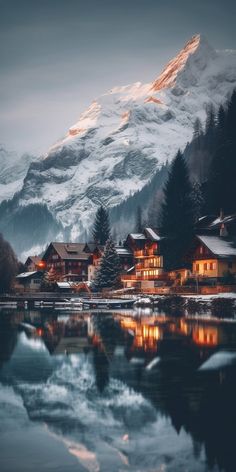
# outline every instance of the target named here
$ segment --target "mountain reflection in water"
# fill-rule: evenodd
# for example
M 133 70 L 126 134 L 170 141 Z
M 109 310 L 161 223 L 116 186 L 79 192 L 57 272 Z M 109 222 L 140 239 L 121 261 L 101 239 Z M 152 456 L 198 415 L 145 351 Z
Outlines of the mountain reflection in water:
M 50 434 L 62 441 L 66 449 L 78 462 L 75 468 L 71 465 L 69 470 L 93 471 L 123 471 L 127 470 L 145 472 L 219 471 L 234 472 L 236 468 L 236 450 L 235 446 L 236 428 L 236 323 L 213 318 L 170 317 L 164 314 L 100 313 L 61 314 L 54 312 L 17 312 L 0 312 L 0 389 L 13 388 L 15 396 L 22 398 L 24 407 L 32 424 L 46 424 Z M 13 467 L 4 470 L 25 470 L 17 466 L 17 456 Z M 26 448 L 26 468 L 30 466 Z

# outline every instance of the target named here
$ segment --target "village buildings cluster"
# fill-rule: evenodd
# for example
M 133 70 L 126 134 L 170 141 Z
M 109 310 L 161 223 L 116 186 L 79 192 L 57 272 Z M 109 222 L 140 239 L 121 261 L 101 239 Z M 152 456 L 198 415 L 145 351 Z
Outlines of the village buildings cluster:
M 124 242 L 116 246 L 116 250 L 119 256 L 121 268 L 121 283 L 124 289 L 130 289 L 145 293 L 163 293 L 171 290 L 179 292 L 190 286 L 199 291 L 202 287 L 206 289 L 218 285 L 236 284 L 236 215 L 225 216 L 221 213 L 220 217 L 208 216 L 200 218 L 196 226 L 196 232 L 190 248 L 186 249 L 186 255 L 182 267 L 177 267 L 171 271 L 165 271 L 165 259 L 163 253 L 163 247 L 168 248 L 168 240 L 161 237 L 156 229 L 150 228 L 144 228 L 142 232 L 129 234 Z M 68 290 L 72 288 L 86 287 L 88 290 L 98 268 L 104 251 L 104 246 L 93 243 L 79 243 L 51 242 L 42 257 L 34 256 L 28 258 L 25 264 L 26 270 L 17 276 L 15 290 L 22 291 L 28 290 L 35 291 L 40 290 L 45 273 L 50 281 L 55 281 L 59 290 Z

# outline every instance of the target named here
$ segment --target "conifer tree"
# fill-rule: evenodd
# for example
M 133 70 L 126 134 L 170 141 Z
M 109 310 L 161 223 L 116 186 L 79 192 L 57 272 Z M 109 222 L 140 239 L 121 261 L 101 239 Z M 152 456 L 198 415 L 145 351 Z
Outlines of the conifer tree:
M 138 205 L 136 212 L 136 221 L 135 230 L 137 233 L 141 233 L 142 231 L 142 213 L 140 205 Z
M 210 153 L 214 150 L 215 142 L 215 133 L 216 129 L 215 112 L 213 105 L 209 105 L 207 109 L 207 113 L 205 129 L 205 144 L 207 149 Z
M 218 147 L 224 144 L 225 143 L 226 135 L 226 114 L 223 106 L 221 105 L 219 108 L 217 116 L 217 143 Z
M 236 136 L 235 132 L 236 126 L 236 92 L 233 92 L 231 99 L 225 111 L 224 112 L 221 106 L 218 113 L 217 134 L 217 147 L 213 155 L 209 171 L 207 187 L 206 210 L 210 213 L 218 214 L 221 208 L 227 213 L 232 213 L 236 211 L 236 157 Z
M 106 241 L 109 239 L 110 235 L 110 226 L 109 215 L 107 209 L 103 206 L 101 205 L 98 209 L 96 213 L 95 220 L 92 232 L 93 238 L 95 243 L 102 245 L 105 245 Z
M 195 222 L 199 219 L 202 214 L 202 212 L 204 205 L 204 198 L 201 184 L 197 181 L 195 180 L 192 185 L 192 192 L 191 197 L 193 205 L 194 219 Z
M 105 248 L 103 256 L 102 256 L 99 268 L 97 270 L 93 284 L 93 288 L 97 290 L 101 290 L 104 288 L 115 288 L 119 285 L 119 281 L 121 270 L 120 260 L 115 248 L 113 241 L 108 238 Z
M 188 170 L 185 160 L 182 153 L 179 150 L 173 162 L 164 190 L 164 199 L 161 211 L 161 233 L 168 238 L 168 249 L 164 255 L 167 270 L 182 265 L 182 259 L 190 241 L 193 233 L 194 219 L 194 215 L 192 197 L 192 189 L 189 177 Z
M 203 133 L 203 129 L 201 120 L 197 117 L 194 123 L 194 128 L 193 137 L 194 139 L 198 139 Z

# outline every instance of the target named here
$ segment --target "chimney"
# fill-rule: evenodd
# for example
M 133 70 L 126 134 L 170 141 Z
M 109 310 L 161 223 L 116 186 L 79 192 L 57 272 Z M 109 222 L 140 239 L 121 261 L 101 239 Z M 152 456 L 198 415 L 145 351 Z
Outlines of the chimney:
M 226 237 L 228 236 L 228 232 L 226 226 L 225 227 L 224 223 L 222 223 L 220 229 L 220 237 Z
M 228 233 L 227 228 L 223 222 L 224 218 L 224 212 L 222 208 L 221 207 L 220 214 L 220 221 L 222 222 L 220 226 L 220 237 L 227 237 L 228 235 Z

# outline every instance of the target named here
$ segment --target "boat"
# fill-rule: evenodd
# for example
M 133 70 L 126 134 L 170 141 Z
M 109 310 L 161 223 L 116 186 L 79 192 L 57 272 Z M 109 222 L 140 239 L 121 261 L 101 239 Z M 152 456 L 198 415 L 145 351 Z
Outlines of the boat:
M 82 305 L 83 303 L 83 309 L 119 309 L 132 308 L 134 303 L 134 299 L 85 299 L 87 300 L 83 300 Z

